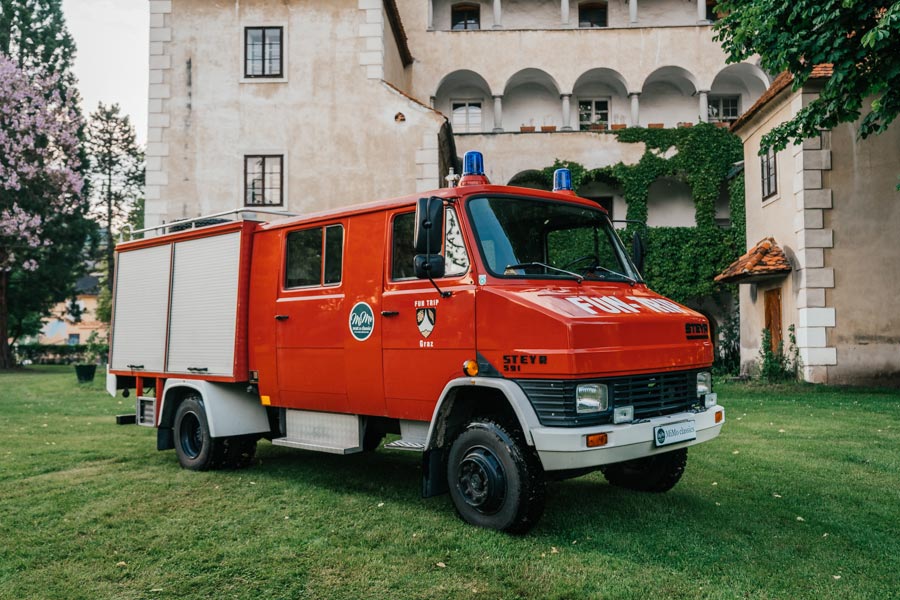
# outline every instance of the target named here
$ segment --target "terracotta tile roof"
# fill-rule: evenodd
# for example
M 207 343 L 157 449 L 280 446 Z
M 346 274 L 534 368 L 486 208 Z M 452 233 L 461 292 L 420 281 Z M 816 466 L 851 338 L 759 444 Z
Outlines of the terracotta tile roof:
M 382 0 L 400 55 L 404 67 L 409 66 L 413 61 L 413 57 L 411 53 L 405 31 L 396 2 L 396 0 Z
M 778 246 L 773 238 L 769 237 L 762 240 L 741 257 L 726 268 L 722 273 L 715 277 L 715 282 L 726 283 L 747 283 L 786 274 L 792 270 L 790 263 L 782 249 Z
M 380 80 L 383 84 L 398 94 L 418 105 L 446 119 L 445 115 L 422 101 L 410 95 L 391 83 L 385 80 Z
M 767 104 L 771 101 L 779 94 L 793 83 L 794 79 L 793 75 L 787 71 L 784 71 L 775 78 L 770 86 L 754 104 L 736 120 L 731 125 L 730 130 L 734 133 L 747 122 Z M 814 66 L 808 80 L 819 80 L 829 78 L 833 72 L 833 64 L 822 64 Z

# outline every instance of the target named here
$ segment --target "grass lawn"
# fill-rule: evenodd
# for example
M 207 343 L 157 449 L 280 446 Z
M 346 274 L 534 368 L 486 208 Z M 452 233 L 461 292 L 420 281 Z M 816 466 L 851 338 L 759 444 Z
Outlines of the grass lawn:
M 198 473 L 180 470 L 173 451 L 156 452 L 154 429 L 114 425 L 114 414 L 132 411 L 133 399 L 110 398 L 102 390 L 102 376 L 92 385 L 78 386 L 72 367 L 38 367 L 0 375 L 0 599 L 187 598 L 779 598 L 898 598 L 900 587 L 900 392 L 792 386 L 777 387 L 717 386 L 728 420 L 718 440 L 690 449 L 687 473 L 668 494 L 648 495 L 611 488 L 599 473 L 551 485 L 545 517 L 530 534 L 520 538 L 468 526 L 456 517 L 448 497 L 420 499 L 419 455 L 387 451 L 344 457 L 304 452 L 260 443 L 257 465 L 242 471 Z

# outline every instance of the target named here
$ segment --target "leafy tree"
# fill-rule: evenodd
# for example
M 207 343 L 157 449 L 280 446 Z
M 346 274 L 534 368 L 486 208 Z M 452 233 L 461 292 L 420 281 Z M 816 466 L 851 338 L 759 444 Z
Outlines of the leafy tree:
M 82 194 L 84 181 L 79 171 L 81 165 L 79 131 L 82 124 L 74 92 L 61 92 L 59 75 L 42 73 L 39 69 L 28 72 L 7 56 L 0 54 L 0 369 L 14 366 L 8 342 L 10 321 L 18 324 L 33 322 L 32 313 L 45 311 L 54 302 L 65 298 L 81 263 L 80 256 L 92 229 L 86 218 L 87 206 Z
M 13 59 L 17 66 L 27 72 L 41 71 L 48 74 L 61 76 L 58 84 L 61 89 L 72 87 L 75 82 L 71 69 L 75 54 L 75 45 L 72 37 L 65 26 L 61 0 L 0 0 L 0 52 Z
M 896 117 L 900 108 L 900 3 L 877 0 L 753 0 L 720 0 L 716 9 L 726 14 L 716 25 L 716 40 L 721 42 L 732 63 L 759 55 L 761 68 L 773 73 L 788 71 L 793 75 L 796 90 L 808 80 L 815 65 L 833 64 L 833 75 L 827 79 L 818 98 L 799 111 L 794 118 L 776 127 L 762 139 L 762 152 L 771 147 L 781 149 L 791 142 L 797 143 L 818 133 L 819 129 L 831 129 L 840 123 L 856 121 L 868 109 L 859 126 L 859 134 L 862 138 L 883 132 Z
M 105 288 L 112 289 L 116 232 L 134 208 L 143 184 L 144 177 L 143 154 L 136 142 L 135 131 L 127 115 L 121 115 L 119 105 L 106 106 L 101 102 L 95 112 L 91 114 L 87 132 L 87 145 L 91 163 L 89 175 L 94 193 L 94 211 L 105 230 L 103 246 L 106 269 Z

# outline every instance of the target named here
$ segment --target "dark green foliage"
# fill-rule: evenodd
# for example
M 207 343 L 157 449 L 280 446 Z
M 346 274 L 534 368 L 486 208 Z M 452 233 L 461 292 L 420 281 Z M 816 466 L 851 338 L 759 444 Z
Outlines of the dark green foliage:
M 798 143 L 804 139 L 818 134 L 820 129 L 831 129 L 840 123 L 856 121 L 864 113 L 858 132 L 862 138 L 883 132 L 895 118 L 900 110 L 900 3 L 854 0 L 799 0 L 791 2 L 780 0 L 720 0 L 717 9 L 726 14 L 716 25 L 716 40 L 721 42 L 730 62 L 738 62 L 759 55 L 761 67 L 771 73 L 791 72 L 796 90 L 807 81 L 814 66 L 828 63 L 833 65 L 833 75 L 825 82 L 819 97 L 801 109 L 794 118 L 780 125 L 764 136 L 760 152 L 765 152 L 770 145 L 780 150 L 791 142 Z M 872 102 L 870 112 L 867 106 L 869 98 Z
M 56 364 L 93 363 L 97 360 L 90 360 L 99 356 L 104 357 L 108 352 L 108 345 L 99 343 L 89 338 L 85 344 L 70 345 L 54 344 L 20 344 L 15 347 L 15 353 L 19 363 L 26 360 L 36 364 Z
M 794 325 L 789 325 L 789 344 L 786 350 L 782 339 L 773 352 L 771 332 L 767 329 L 762 329 L 762 338 L 760 350 L 760 369 L 759 376 L 762 381 L 773 383 L 797 380 L 800 368 L 799 351 L 796 345 L 796 340 L 794 332 Z
M 39 69 L 48 74 L 61 74 L 63 78 L 61 85 L 65 88 L 73 86 L 75 81 L 71 68 L 75 58 L 75 42 L 65 26 L 61 0 L 0 0 L 0 52 L 15 59 L 19 66 L 30 72 Z

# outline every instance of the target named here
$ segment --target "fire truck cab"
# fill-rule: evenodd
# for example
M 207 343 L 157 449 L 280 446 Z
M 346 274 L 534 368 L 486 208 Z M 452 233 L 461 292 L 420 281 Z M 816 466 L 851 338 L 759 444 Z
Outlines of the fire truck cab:
M 252 460 L 258 439 L 307 450 L 344 454 L 375 450 L 389 434 L 385 448 L 422 453 L 424 497 L 448 492 L 460 517 L 476 525 L 512 532 L 528 531 L 543 512 L 546 482 L 600 470 L 611 484 L 640 491 L 664 492 L 676 484 L 684 471 L 688 447 L 717 437 L 725 416 L 711 387 L 712 346 L 705 317 L 649 290 L 602 207 L 573 195 L 568 171 L 558 171 L 554 192 L 488 184 L 480 153 L 467 153 L 460 185 L 419 195 L 268 222 L 245 218 L 123 243 L 118 246 L 108 391 L 135 389 L 137 423 L 157 428 L 157 449 L 175 449 L 182 467 L 198 470 L 244 466 Z

